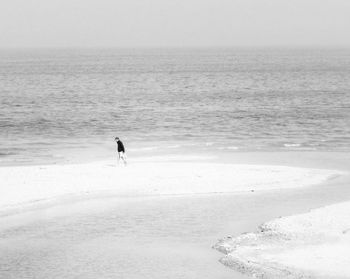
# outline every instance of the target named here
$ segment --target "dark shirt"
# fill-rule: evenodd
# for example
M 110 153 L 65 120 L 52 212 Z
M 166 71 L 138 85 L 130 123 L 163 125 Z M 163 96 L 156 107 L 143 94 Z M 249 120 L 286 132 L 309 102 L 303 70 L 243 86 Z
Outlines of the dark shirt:
M 123 144 L 119 139 L 117 142 L 117 148 L 118 152 L 125 152 L 125 149 Z

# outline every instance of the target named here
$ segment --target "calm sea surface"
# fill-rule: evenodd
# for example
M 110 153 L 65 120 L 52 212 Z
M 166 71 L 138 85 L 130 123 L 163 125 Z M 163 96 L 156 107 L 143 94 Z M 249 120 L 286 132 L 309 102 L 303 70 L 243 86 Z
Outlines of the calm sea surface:
M 191 151 L 225 151 L 229 152 L 267 150 L 350 150 L 350 50 L 254 49 L 202 49 L 168 50 L 164 49 L 130 50 L 107 49 L 101 50 L 0 50 L 0 164 L 63 160 L 75 156 L 105 157 L 114 150 L 113 138 L 117 135 L 122 138 L 129 152 L 142 152 L 151 154 L 162 151 L 181 154 Z

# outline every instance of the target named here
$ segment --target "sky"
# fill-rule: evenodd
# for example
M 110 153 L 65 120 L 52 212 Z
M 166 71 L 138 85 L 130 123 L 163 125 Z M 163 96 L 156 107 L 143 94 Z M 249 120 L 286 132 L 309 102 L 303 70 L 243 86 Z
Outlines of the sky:
M 285 46 L 289 47 L 298 46 L 325 46 L 346 47 L 350 46 L 350 0 L 344 0 L 123 0 L 0 0 L 0 48 L 23 47 L 238 47 Z

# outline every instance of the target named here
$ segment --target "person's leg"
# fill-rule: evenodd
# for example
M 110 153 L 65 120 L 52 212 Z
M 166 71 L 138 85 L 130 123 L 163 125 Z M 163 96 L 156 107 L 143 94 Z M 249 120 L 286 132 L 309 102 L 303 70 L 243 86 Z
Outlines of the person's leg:
M 117 165 L 119 165 L 120 164 L 121 156 L 120 152 L 116 152 L 118 153 L 117 158 Z
M 123 152 L 118 153 L 120 154 L 120 159 L 122 159 L 125 166 L 127 165 L 126 156 L 127 155 Z

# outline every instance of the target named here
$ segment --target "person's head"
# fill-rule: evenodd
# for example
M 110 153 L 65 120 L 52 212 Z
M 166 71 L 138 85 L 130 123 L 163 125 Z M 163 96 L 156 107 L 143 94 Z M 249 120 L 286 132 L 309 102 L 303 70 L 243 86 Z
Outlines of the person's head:
M 119 137 L 115 137 L 115 141 L 119 141 Z

